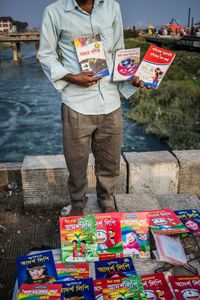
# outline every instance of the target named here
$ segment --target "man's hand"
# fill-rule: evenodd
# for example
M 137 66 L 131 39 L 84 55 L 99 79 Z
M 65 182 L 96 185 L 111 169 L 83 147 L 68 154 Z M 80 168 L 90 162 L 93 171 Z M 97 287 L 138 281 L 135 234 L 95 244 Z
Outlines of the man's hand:
M 140 79 L 137 75 L 135 78 L 134 76 L 131 82 L 133 86 L 140 88 L 144 88 L 145 87 L 149 89 L 149 87 L 147 86 L 145 86 L 144 82 L 141 80 Z
M 93 72 L 81 72 L 83 73 L 75 74 L 76 75 L 71 74 L 67 74 L 62 78 L 68 82 L 84 87 L 88 87 L 92 85 L 97 83 L 101 78 L 101 77 L 96 78 L 94 77 L 95 73 Z

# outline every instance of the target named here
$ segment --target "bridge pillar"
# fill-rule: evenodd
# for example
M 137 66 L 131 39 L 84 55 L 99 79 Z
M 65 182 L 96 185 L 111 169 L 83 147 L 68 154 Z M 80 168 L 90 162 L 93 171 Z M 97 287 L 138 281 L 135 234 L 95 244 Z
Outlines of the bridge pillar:
M 20 42 L 15 43 L 17 44 L 17 53 L 18 59 L 21 59 L 21 46 Z
M 20 58 L 21 60 L 21 51 L 20 42 L 13 42 L 12 44 L 13 54 L 13 58 L 14 62 L 18 62 L 19 60 Z
M 39 53 L 39 40 L 37 40 L 36 42 L 35 40 L 35 45 L 36 55 L 36 59 L 39 60 L 38 51 Z

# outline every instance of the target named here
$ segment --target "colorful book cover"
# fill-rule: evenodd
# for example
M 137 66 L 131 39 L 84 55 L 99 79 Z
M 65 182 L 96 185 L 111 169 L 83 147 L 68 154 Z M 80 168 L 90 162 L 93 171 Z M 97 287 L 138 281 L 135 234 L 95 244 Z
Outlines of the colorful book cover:
M 169 279 L 175 295 L 177 300 L 199 300 L 200 298 L 200 276 L 170 276 Z
M 200 233 L 200 213 L 198 210 L 192 209 L 194 210 L 178 210 L 174 211 L 174 212 L 181 221 L 187 228 L 191 234 L 199 235 Z
M 154 89 L 157 89 L 160 84 L 161 81 L 165 75 L 174 58 L 175 58 L 175 53 L 172 51 L 157 47 L 158 46 L 152 45 L 151 45 L 145 55 L 140 65 L 135 74 L 135 76 L 139 76 L 141 80 L 143 80 L 145 85 L 150 87 Z
M 134 275 L 136 275 L 136 272 L 133 263 L 132 259 L 129 257 L 125 257 L 127 258 L 119 258 L 112 260 L 107 260 L 103 261 L 95 262 L 95 269 L 96 279 L 104 279 L 122 277 L 128 277 Z
M 63 263 L 86 262 L 98 260 L 97 240 L 96 231 L 96 220 L 94 215 L 91 215 L 83 217 L 60 217 L 60 227 L 61 247 L 62 261 Z
M 39 253 L 35 255 L 31 255 L 22 257 L 18 257 L 16 260 L 17 264 L 18 286 L 19 287 L 20 287 L 22 283 L 31 284 L 42 284 L 55 282 L 57 278 L 57 274 L 55 265 L 52 253 L 51 251 L 49 251 L 45 252 Z
M 72 281 L 76 279 L 85 279 L 90 277 L 89 264 L 87 263 L 69 264 L 71 263 L 64 264 L 60 263 L 56 263 L 57 277 L 59 281 Z
M 84 279 L 67 282 L 64 282 L 62 286 L 62 294 L 61 299 L 64 300 L 72 299 L 73 300 L 83 300 L 81 299 L 88 300 L 95 300 L 94 290 L 93 279 L 91 278 L 87 279 Z
M 142 276 L 142 280 L 146 296 L 147 299 L 150 300 L 172 300 L 175 298 L 174 297 L 171 292 L 167 282 L 163 273 L 160 273 L 156 274 L 146 275 Z
M 100 260 L 111 259 L 117 257 L 123 257 L 122 240 L 120 224 L 120 213 L 106 213 L 102 214 L 97 214 L 95 215 L 96 219 L 97 233 L 98 252 L 99 258 Z
M 133 258 L 150 258 L 150 238 L 149 221 L 148 212 L 134 212 L 132 213 L 121 213 L 121 224 L 122 236 L 123 250 L 123 254 L 126 256 L 130 256 Z
M 60 300 L 61 298 L 61 293 L 62 285 L 60 284 L 22 284 L 20 288 L 17 300 L 38 300 L 42 299 L 47 300 L 47 299 L 52 300 Z
M 101 77 L 108 76 L 109 72 L 103 47 L 101 40 L 100 34 L 89 36 L 88 36 L 75 39 L 74 42 L 75 47 L 80 65 L 82 71 L 85 72 L 96 72 L 95 77 Z
M 184 233 L 189 231 L 176 215 L 171 209 L 167 209 L 163 210 L 149 211 L 149 216 L 150 228 L 153 233 L 169 234 Z
M 138 299 L 142 300 L 146 299 L 146 298 L 141 278 L 136 275 L 126 278 L 106 279 L 102 281 L 103 292 L 104 300 L 110 300 L 108 299 L 117 300 L 124 300 L 122 299 L 131 300 L 138 300 Z
M 95 298 L 97 300 L 104 300 L 103 293 L 102 281 L 100 280 L 94 280 L 93 282 L 94 286 L 94 290 Z
M 135 73 L 138 68 L 140 61 L 140 48 L 132 48 L 134 49 L 129 49 L 117 50 L 116 52 L 115 59 L 114 72 L 113 77 L 113 81 L 120 81 L 129 80 L 133 77 Z

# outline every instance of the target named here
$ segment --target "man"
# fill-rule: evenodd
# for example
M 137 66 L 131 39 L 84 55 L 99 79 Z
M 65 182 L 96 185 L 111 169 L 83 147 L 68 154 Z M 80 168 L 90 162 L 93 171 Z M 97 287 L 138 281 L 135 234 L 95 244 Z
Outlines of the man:
M 91 146 L 95 161 L 95 172 L 97 183 L 96 187 L 97 195 L 97 200 L 103 212 L 109 212 L 116 211 L 113 190 L 119 174 L 120 162 L 120 154 L 122 135 L 122 123 L 119 90 L 127 98 L 131 96 L 138 88 L 144 86 L 143 82 L 136 78 L 131 82 L 127 82 L 120 86 L 112 81 L 112 76 L 115 50 L 124 48 L 123 27 L 119 4 L 113 0 L 58 0 L 46 8 L 43 18 L 41 32 L 39 56 L 41 65 L 45 73 L 54 85 L 56 89 L 62 93 L 62 106 L 61 110 L 63 126 L 63 136 L 64 154 L 67 166 L 69 170 L 69 179 L 68 184 L 72 209 L 71 207 L 70 215 L 82 215 L 86 200 L 87 177 L 86 173 L 90 148 Z M 91 72 L 82 73 L 81 71 L 73 41 L 73 39 L 96 34 L 100 34 L 105 53 L 110 75 L 103 78 L 95 78 L 95 74 Z M 59 46 L 62 54 L 62 62 L 58 60 L 57 50 Z

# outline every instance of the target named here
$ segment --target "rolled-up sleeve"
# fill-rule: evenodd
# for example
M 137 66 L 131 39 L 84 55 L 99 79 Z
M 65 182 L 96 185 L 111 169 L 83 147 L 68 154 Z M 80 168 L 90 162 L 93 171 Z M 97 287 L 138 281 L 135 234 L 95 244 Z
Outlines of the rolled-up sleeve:
M 115 20 L 113 25 L 114 31 L 114 41 L 115 45 L 113 51 L 114 49 L 114 53 L 118 50 L 123 49 L 125 48 L 124 41 L 123 25 L 120 7 L 118 3 L 116 1 L 115 12 Z M 138 89 L 138 88 L 133 86 L 129 81 L 123 81 L 118 84 L 118 88 L 120 93 L 127 99 L 135 93 Z
M 59 62 L 58 58 L 57 49 L 58 45 L 59 31 L 57 27 L 56 28 L 56 23 L 55 21 L 48 10 L 48 8 L 46 8 L 43 17 L 40 36 L 39 59 L 42 68 L 44 72 L 48 78 L 53 84 L 57 90 L 61 92 L 63 88 L 69 83 L 64 80 L 61 79 L 68 73 L 66 68 Z

